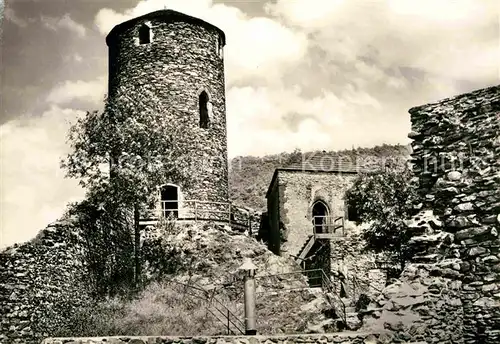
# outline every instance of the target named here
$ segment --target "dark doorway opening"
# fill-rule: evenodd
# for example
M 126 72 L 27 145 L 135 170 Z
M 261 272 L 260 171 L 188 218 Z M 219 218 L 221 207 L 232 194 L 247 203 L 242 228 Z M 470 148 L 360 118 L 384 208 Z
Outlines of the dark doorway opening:
M 170 217 L 178 218 L 178 187 L 171 185 L 166 185 L 161 187 L 161 204 L 163 216 L 167 218 Z
M 313 205 L 312 213 L 314 229 L 315 233 L 326 233 L 328 232 L 327 228 L 328 212 L 328 208 L 323 202 L 319 201 Z
M 346 202 L 345 206 L 347 209 L 347 220 L 350 221 L 358 221 L 358 216 L 357 209 L 354 204 L 350 204 Z
M 326 276 L 330 276 L 331 272 L 331 245 L 329 240 L 320 239 L 315 242 L 313 246 L 307 255 L 304 262 L 304 268 L 307 272 L 308 280 L 310 287 L 321 287 L 324 282 L 322 277 L 324 277 L 323 272 Z M 318 271 L 321 269 L 322 271 Z

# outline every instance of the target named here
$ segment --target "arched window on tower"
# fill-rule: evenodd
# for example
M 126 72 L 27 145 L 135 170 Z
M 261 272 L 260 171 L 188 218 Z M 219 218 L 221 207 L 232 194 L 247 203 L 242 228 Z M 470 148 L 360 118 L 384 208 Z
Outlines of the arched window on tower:
M 199 107 L 200 123 L 200 127 L 206 129 L 209 127 L 209 108 L 211 105 L 209 101 L 209 97 L 206 91 L 202 91 L 200 95 L 199 96 Z
M 147 24 L 143 24 L 139 29 L 139 40 L 140 44 L 147 44 L 151 43 L 151 29 Z
M 179 198 L 179 188 L 174 185 L 163 185 L 160 189 L 160 197 L 162 213 L 165 218 L 173 217 L 174 218 L 178 218 Z

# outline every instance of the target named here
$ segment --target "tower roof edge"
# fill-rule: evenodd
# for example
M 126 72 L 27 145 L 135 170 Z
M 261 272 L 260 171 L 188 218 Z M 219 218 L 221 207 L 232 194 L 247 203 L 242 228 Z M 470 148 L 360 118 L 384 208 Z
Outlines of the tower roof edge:
M 106 43 L 109 47 L 112 44 L 115 38 L 119 33 L 132 27 L 142 20 L 149 19 L 161 18 L 175 21 L 182 21 L 193 24 L 202 26 L 209 29 L 213 29 L 217 31 L 222 38 L 222 45 L 224 46 L 226 43 L 225 33 L 221 29 L 216 26 L 196 17 L 190 16 L 186 14 L 176 11 L 168 9 L 160 10 L 148 13 L 144 15 L 136 17 L 116 25 L 108 34 L 106 37 Z

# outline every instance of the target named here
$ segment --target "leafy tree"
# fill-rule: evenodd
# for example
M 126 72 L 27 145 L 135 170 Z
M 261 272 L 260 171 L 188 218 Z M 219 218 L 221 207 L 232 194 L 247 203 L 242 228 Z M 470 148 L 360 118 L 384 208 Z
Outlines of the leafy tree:
M 300 164 L 302 161 L 303 155 L 302 151 L 298 148 L 295 148 L 293 152 L 289 154 L 288 155 L 283 165 L 285 166 L 289 166 L 293 164 Z
M 132 218 L 126 209 L 115 207 L 108 205 L 103 205 L 102 200 L 97 200 L 91 196 L 82 202 L 70 205 L 66 214 L 75 220 L 75 224 L 82 236 L 86 267 L 89 271 L 88 278 L 90 289 L 98 295 L 115 295 L 127 290 L 134 280 L 134 267 L 133 263 L 134 251 L 134 245 L 130 232 L 133 227 Z
M 366 250 L 385 254 L 392 263 L 397 264 L 403 269 L 408 258 L 408 253 L 406 246 L 410 236 L 404 221 L 413 214 L 413 205 L 417 197 L 416 188 L 411 184 L 412 172 L 408 169 L 401 170 L 387 169 L 383 171 L 362 174 L 356 179 L 352 187 L 347 191 L 345 196 L 348 207 L 356 210 L 356 224 L 369 223 L 369 227 L 363 231 L 363 236 L 366 241 Z
M 194 161 L 178 147 L 188 147 L 186 140 L 193 139 L 181 132 L 182 124 L 175 129 L 168 125 L 173 112 L 161 107 L 154 95 L 145 90 L 143 96 L 148 102 L 148 108 L 139 113 L 135 110 L 143 99 L 132 100 L 126 96 L 116 97 L 113 102 L 106 101 L 104 112 L 89 112 L 72 126 L 68 136 L 71 152 L 62 160 L 61 165 L 67 172 L 67 177 L 79 179 L 80 183 L 87 191 L 87 202 L 74 209 L 85 212 L 86 226 L 98 232 L 102 230 L 110 238 L 106 241 L 101 241 L 102 245 L 110 244 L 110 240 L 115 240 L 118 236 L 109 236 L 111 232 L 122 231 L 121 238 L 131 237 L 134 232 L 136 282 L 140 272 L 139 243 L 139 230 L 138 225 L 139 213 L 151 207 L 155 199 L 156 190 L 159 185 L 173 181 L 187 181 L 184 177 Z M 189 121 L 189 116 L 176 116 L 185 121 Z
M 97 193 L 111 192 L 114 201 L 126 206 L 137 204 L 149 204 L 157 186 L 172 180 L 183 180 L 187 170 L 193 162 L 178 148 L 178 144 L 186 140 L 181 133 L 181 124 L 174 131 L 169 124 L 164 110 L 154 106 L 157 102 L 151 100 L 151 106 L 140 113 L 134 111 L 137 103 L 124 96 L 111 103 L 107 103 L 104 112 L 89 112 L 70 129 L 69 140 L 72 152 L 61 162 L 69 177 L 78 178 L 82 186 Z

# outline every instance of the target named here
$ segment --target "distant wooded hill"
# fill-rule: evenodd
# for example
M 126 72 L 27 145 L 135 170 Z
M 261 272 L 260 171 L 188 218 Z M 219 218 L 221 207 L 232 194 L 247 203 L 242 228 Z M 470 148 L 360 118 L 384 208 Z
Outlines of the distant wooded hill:
M 386 160 L 403 162 L 407 160 L 411 154 L 411 149 L 409 145 L 383 145 L 370 148 L 357 148 L 348 150 L 336 151 L 324 151 L 304 152 L 296 151 L 289 153 L 286 152 L 278 154 L 261 157 L 247 156 L 241 156 L 233 158 L 230 162 L 229 180 L 230 186 L 230 197 L 235 204 L 252 208 L 260 211 L 266 209 L 266 202 L 265 195 L 274 172 L 276 168 L 283 167 L 295 166 L 308 157 L 312 155 L 327 155 L 331 157 L 335 160 L 342 160 L 351 162 L 358 161 L 362 161 L 363 165 L 376 165 L 378 162 Z

